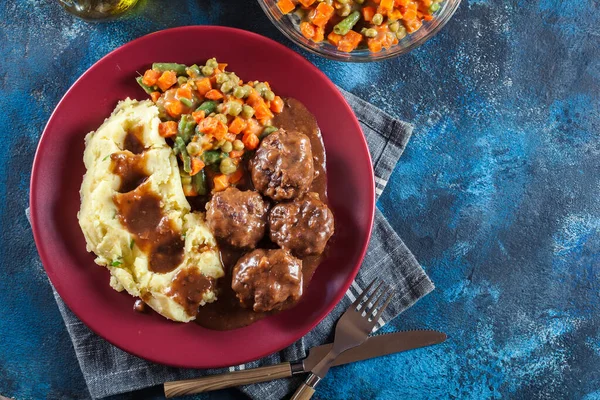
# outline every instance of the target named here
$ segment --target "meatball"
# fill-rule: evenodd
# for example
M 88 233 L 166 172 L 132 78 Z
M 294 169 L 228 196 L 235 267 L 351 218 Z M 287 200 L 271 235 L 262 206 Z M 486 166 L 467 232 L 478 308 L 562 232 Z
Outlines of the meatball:
M 206 206 L 207 211 L 206 218 L 208 227 L 216 237 L 234 247 L 247 248 L 254 248 L 265 234 L 266 218 L 268 208 L 259 193 L 252 191 L 241 191 L 236 188 L 229 188 L 224 191 L 215 193 Z
M 313 158 L 309 138 L 304 134 L 292 131 L 288 132 L 280 129 L 265 138 L 257 150 L 255 156 L 250 162 L 250 169 L 252 181 L 257 190 L 276 201 L 287 200 L 299 197 L 308 191 L 313 180 L 314 172 Z
M 294 257 L 288 252 L 282 249 L 270 250 L 257 249 L 245 255 L 239 259 L 233 270 L 232 287 L 241 303 L 246 308 L 250 308 L 257 312 L 264 312 L 274 310 L 280 310 L 295 303 L 302 296 L 302 261 Z
M 310 193 L 305 196 L 292 202 L 278 204 L 273 207 L 269 215 L 270 239 L 282 248 L 288 250 L 298 257 L 319 254 L 323 252 L 328 241 L 334 232 L 334 221 L 332 212 L 319 198 L 318 194 Z

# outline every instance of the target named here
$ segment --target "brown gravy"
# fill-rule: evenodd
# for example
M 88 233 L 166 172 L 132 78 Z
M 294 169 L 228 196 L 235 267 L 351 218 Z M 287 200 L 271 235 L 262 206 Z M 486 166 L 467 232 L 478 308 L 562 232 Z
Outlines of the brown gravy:
M 204 327 L 217 330 L 231 330 L 249 325 L 278 311 L 266 312 L 256 312 L 242 307 L 231 286 L 232 277 L 231 273 L 238 259 L 243 255 L 244 251 L 220 245 L 221 258 L 226 275 L 217 281 L 218 295 L 218 300 L 200 308 L 195 322 Z M 314 117 L 303 104 L 297 100 L 289 98 L 285 102 L 285 107 L 283 112 L 277 115 L 273 121 L 275 127 L 282 128 L 289 131 L 296 130 L 309 137 L 311 144 L 314 161 L 315 176 L 310 190 L 319 194 L 321 200 L 327 204 L 327 187 L 325 150 L 318 126 Z M 305 291 L 316 269 L 322 260 L 323 255 L 302 257 L 303 291 Z M 268 239 L 268 235 L 258 244 L 257 248 L 278 248 Z M 244 187 L 239 189 L 252 189 L 250 180 L 246 177 Z
M 135 244 L 149 256 L 149 269 L 154 272 L 165 273 L 172 271 L 183 261 L 184 242 L 179 231 L 173 225 L 172 221 L 161 211 L 161 198 L 155 193 L 150 190 L 150 186 L 145 183 L 149 175 L 146 171 L 145 164 L 144 147 L 140 139 L 141 131 L 139 127 L 130 129 L 125 138 L 124 151 L 112 154 L 111 171 L 121 177 L 121 183 L 118 194 L 114 195 L 113 201 L 117 209 L 117 216 L 124 227 L 134 236 Z

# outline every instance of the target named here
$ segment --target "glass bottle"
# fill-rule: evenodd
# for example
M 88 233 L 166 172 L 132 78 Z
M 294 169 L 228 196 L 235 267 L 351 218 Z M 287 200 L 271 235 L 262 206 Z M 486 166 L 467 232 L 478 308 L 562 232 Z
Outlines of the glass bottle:
M 129 10 L 135 6 L 138 0 L 58 0 L 66 10 L 79 17 L 88 20 L 100 20 L 115 17 Z

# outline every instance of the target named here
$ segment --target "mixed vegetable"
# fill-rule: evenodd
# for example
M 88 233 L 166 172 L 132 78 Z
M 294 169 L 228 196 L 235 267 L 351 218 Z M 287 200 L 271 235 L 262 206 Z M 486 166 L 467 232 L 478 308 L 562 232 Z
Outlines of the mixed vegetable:
M 188 66 L 174 63 L 156 63 L 136 80 L 150 96 L 160 111 L 159 135 L 168 139 L 181 163 L 180 171 L 185 196 L 207 195 L 210 190 L 215 192 L 240 184 L 245 177 L 241 161 L 257 148 L 262 138 L 278 129 L 272 126 L 274 115 L 283 111 L 284 101 L 272 91 L 269 83 L 256 81 L 244 82 L 233 72 L 225 72 L 227 64 L 219 63 L 213 57 L 203 65 Z
M 423 22 L 433 19 L 433 14 L 441 8 L 442 0 L 278 0 L 277 5 L 283 14 L 296 13 L 301 17 L 300 30 L 303 36 L 315 42 L 321 42 L 326 39 L 341 51 L 350 52 L 361 46 L 366 46 L 372 52 L 377 52 L 389 48 L 407 35 L 415 32 L 422 26 Z

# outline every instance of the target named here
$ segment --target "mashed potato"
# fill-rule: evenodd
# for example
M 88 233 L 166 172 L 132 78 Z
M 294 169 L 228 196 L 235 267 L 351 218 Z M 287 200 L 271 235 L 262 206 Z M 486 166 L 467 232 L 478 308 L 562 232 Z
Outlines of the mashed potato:
M 133 296 L 139 297 L 160 314 L 172 320 L 186 322 L 195 319 L 197 307 L 216 300 L 213 282 L 224 275 L 218 252 L 216 241 L 206 226 L 203 213 L 192 212 L 183 192 L 176 159 L 171 149 L 158 133 L 158 109 L 149 101 L 138 102 L 128 99 L 119 103 L 113 113 L 96 132 L 89 133 L 85 139 L 84 163 L 87 170 L 81 188 L 81 208 L 78 214 L 79 222 L 87 243 L 87 250 L 97 254 L 95 263 L 107 267 L 111 274 L 110 284 L 117 291 L 125 290 Z M 137 245 L 143 242 L 129 231 L 123 223 L 114 199 L 118 197 L 122 182 L 121 177 L 111 171 L 112 155 L 134 156 L 131 152 L 125 150 L 127 135 L 133 128 L 137 129 L 138 139 L 143 148 L 139 155 L 144 161 L 146 175 L 136 190 L 143 186 L 145 191 L 160 198 L 160 211 L 173 229 L 181 234 L 183 250 L 181 261 L 173 270 L 162 273 L 154 272 L 151 267 L 151 259 L 145 250 Z M 191 280 L 206 282 L 201 292 L 191 293 L 192 288 L 184 286 Z

